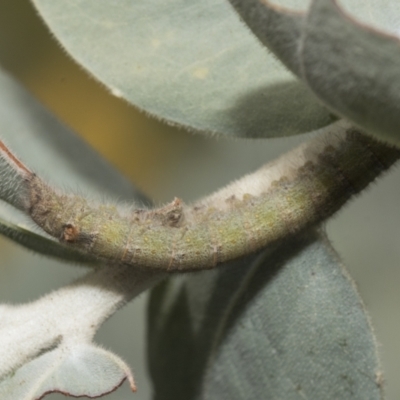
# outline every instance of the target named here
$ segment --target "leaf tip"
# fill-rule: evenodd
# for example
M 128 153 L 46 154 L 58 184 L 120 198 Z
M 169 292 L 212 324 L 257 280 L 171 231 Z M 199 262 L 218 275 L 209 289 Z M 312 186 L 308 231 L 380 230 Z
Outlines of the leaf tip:
M 135 383 L 132 375 L 127 377 L 129 385 L 130 385 L 130 388 L 132 392 L 136 392 L 137 391 L 137 387 Z

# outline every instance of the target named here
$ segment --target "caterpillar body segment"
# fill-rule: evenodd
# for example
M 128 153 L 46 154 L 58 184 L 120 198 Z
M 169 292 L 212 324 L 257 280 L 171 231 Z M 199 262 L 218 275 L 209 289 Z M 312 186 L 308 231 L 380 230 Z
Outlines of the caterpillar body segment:
M 246 255 L 319 223 L 337 211 L 349 198 L 358 193 L 399 158 L 400 151 L 361 134 L 342 123 L 337 130 L 318 137 L 271 164 L 191 206 L 185 205 L 179 198 L 161 208 L 153 210 L 134 210 L 128 215 L 122 215 L 114 205 L 94 205 L 82 197 L 65 194 L 53 189 L 32 172 L 28 181 L 30 197 L 27 211 L 33 220 L 48 233 L 66 244 L 106 262 L 173 271 L 188 271 L 212 268 L 221 263 Z

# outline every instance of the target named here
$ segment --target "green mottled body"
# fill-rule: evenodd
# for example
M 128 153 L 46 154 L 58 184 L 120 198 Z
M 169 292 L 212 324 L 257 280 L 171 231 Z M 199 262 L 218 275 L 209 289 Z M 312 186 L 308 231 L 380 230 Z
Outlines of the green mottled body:
M 377 176 L 399 158 L 399 150 L 386 146 L 354 131 L 348 131 L 334 142 L 334 146 L 329 144 L 329 138 L 320 139 L 315 151 L 312 143 L 302 150 L 303 161 L 296 167 L 283 167 L 280 178 L 272 181 L 266 190 L 256 195 L 251 193 L 238 196 L 233 193 L 227 198 L 220 199 L 216 207 L 203 200 L 191 207 L 183 205 L 177 198 L 167 206 L 157 210 L 135 210 L 128 216 L 122 216 L 115 207 L 104 205 L 94 207 L 84 198 L 57 193 L 37 177 L 33 176 L 30 182 L 31 202 L 29 212 L 33 220 L 47 232 L 68 244 L 105 262 L 124 264 L 168 270 L 194 270 L 211 268 L 220 263 L 251 253 L 320 222 L 335 212 L 353 195 L 359 192 Z M 327 140 L 326 146 L 321 146 L 321 140 Z

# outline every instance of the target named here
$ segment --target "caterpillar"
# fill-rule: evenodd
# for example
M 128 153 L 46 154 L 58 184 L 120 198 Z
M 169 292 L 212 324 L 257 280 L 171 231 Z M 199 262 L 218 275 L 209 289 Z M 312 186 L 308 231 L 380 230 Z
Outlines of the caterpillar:
M 399 158 L 400 150 L 379 142 L 361 133 L 344 121 L 339 121 L 327 132 L 316 137 L 252 174 L 246 176 L 214 194 L 191 205 L 186 205 L 176 197 L 170 204 L 154 210 L 136 209 L 125 215 L 113 205 L 102 204 L 94 205 L 85 198 L 64 193 L 51 187 L 22 163 L 1 143 L 0 148 L 8 157 L 8 164 L 14 163 L 24 178 L 26 185 L 26 194 L 20 206 L 40 228 L 65 244 L 106 263 L 137 266 L 169 271 L 190 271 L 212 268 L 219 264 L 259 250 L 272 243 L 276 243 L 302 230 L 316 225 L 337 211 L 349 198 L 358 193 Z

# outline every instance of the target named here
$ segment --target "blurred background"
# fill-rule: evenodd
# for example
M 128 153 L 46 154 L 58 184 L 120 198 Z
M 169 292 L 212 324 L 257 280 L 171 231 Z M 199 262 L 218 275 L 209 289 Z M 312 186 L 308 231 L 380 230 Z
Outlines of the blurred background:
M 0 63 L 44 103 L 66 124 L 89 143 L 157 204 L 169 201 L 176 195 L 188 202 L 207 194 L 234 179 L 256 168 L 304 140 L 304 136 L 292 138 L 260 140 L 229 140 L 218 138 L 208 138 L 171 127 L 144 115 L 123 101 L 114 97 L 69 58 L 57 45 L 27 0 L 1 0 L 0 5 Z M 369 311 L 379 341 L 385 375 L 387 399 L 400 399 L 400 289 L 400 242 L 400 172 L 393 170 L 349 205 L 327 224 L 328 234 L 355 281 Z M 81 269 L 35 255 L 0 237 L 0 302 L 22 302 L 32 300 L 51 290 L 61 286 L 82 273 Z M 111 400 L 131 399 L 146 400 L 151 399 L 151 385 L 147 376 L 145 357 L 145 317 L 146 295 L 142 295 L 110 319 L 101 329 L 95 340 L 120 355 L 131 365 L 136 377 L 138 392 L 132 396 L 126 385 L 107 397 Z M 59 394 L 45 397 L 52 400 L 65 398 Z

